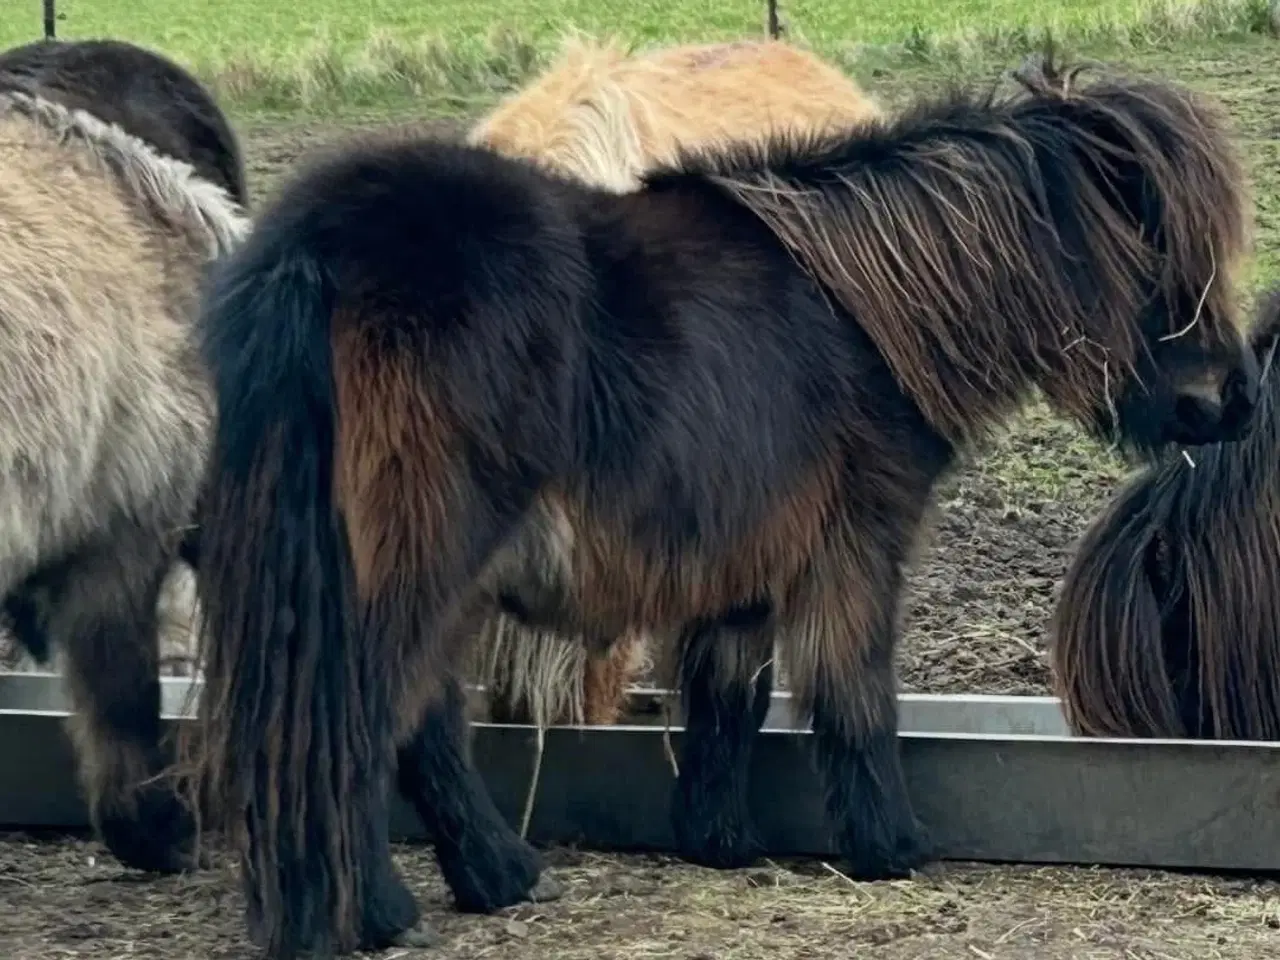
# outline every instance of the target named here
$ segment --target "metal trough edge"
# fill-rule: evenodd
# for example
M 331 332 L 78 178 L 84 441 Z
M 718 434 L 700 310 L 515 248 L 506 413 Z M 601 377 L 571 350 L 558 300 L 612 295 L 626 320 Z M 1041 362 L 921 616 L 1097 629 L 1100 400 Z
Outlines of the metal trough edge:
M 1069 731 L 1056 697 L 1038 697 L 961 694 L 899 694 L 901 731 L 1051 735 L 1067 735 Z M 69 712 L 73 708 L 60 674 L 49 672 L 0 672 L 0 709 Z M 677 697 L 669 690 L 638 688 L 632 690 L 623 724 L 639 726 L 666 726 L 661 706 L 664 701 L 673 704 L 672 724 L 681 722 Z M 201 682 L 182 678 L 165 677 L 161 678 L 162 714 L 170 719 L 194 716 L 192 704 Z M 764 726 L 766 730 L 803 730 L 808 728 L 794 719 L 791 695 L 785 691 L 774 691 Z M 478 722 L 488 720 L 486 696 L 483 687 L 469 687 L 471 717 Z
M 1087 739 L 1008 730 L 1024 707 L 1033 719 L 1058 711 L 1052 698 L 904 695 L 904 718 L 917 703 L 916 720 L 963 716 L 946 730 L 904 727 L 900 737 L 913 802 L 942 859 L 1122 865 L 1162 868 L 1272 870 L 1280 867 L 1280 743 Z M 546 731 L 529 837 L 538 844 L 576 844 L 593 849 L 672 851 L 668 804 L 673 776 L 664 739 L 679 753 L 680 728 L 663 729 L 661 724 L 551 729 Z M 88 819 L 76 785 L 74 758 L 64 730 L 65 709 L 0 709 L 0 827 L 84 828 Z M 766 855 L 832 856 L 836 854 L 824 824 L 821 792 L 808 752 L 809 732 L 782 729 L 763 732 L 753 758 L 750 801 Z M 518 823 L 529 789 L 539 736 L 532 727 L 475 723 L 472 754 L 498 805 L 511 822 Z M 424 834 L 412 809 L 398 800 L 392 812 L 392 833 L 400 839 L 422 840 Z M 10 675 L 0 675 L 0 708 L 15 688 Z M 171 691 L 185 690 L 186 681 L 165 681 Z M 170 715 L 168 724 L 189 722 Z

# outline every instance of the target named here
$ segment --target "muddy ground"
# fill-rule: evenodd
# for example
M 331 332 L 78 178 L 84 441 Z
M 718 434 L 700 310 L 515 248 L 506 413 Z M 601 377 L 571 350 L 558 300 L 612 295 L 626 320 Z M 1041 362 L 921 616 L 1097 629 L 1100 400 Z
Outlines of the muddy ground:
M 854 885 L 824 865 L 762 862 L 756 869 L 718 873 L 666 860 L 553 851 L 552 869 L 570 891 L 559 903 L 517 908 L 493 918 L 455 914 L 426 848 L 402 847 L 396 855 L 443 939 L 433 951 L 389 951 L 385 960 L 612 960 L 778 960 L 1263 960 L 1280 957 L 1280 885 L 1270 882 L 1120 870 L 941 865 L 915 881 Z M 900 667 L 904 686 L 913 690 L 1036 693 L 1047 690 L 1043 629 L 1072 543 L 1113 490 L 1122 468 L 1076 432 L 1037 407 L 943 489 L 929 542 L 913 571 Z M 141 958 L 235 960 L 256 956 L 243 940 L 239 893 L 225 870 L 157 881 L 126 873 L 93 842 L 0 837 L 0 959 L 21 960 Z M 1260 42 L 1144 56 L 1141 66 L 1168 71 L 1224 98 L 1240 126 L 1258 188 L 1259 237 L 1265 254 L 1274 250 L 1280 120 L 1280 54 L 1274 44 Z M 262 193 L 305 150 L 350 129 L 332 124 L 252 121 L 245 125 L 254 185 Z M 873 91 L 892 102 L 920 78 L 903 72 L 867 80 Z
M 567 887 L 567 895 L 556 903 L 515 907 L 493 916 L 466 916 L 455 913 L 427 849 L 402 847 L 395 854 L 440 941 L 430 949 L 386 951 L 381 960 L 836 960 L 1270 960 L 1280 956 L 1280 885 L 1266 882 L 1087 868 L 995 867 L 957 863 L 942 865 L 918 880 L 855 885 L 820 863 L 763 862 L 753 869 L 723 873 L 685 865 L 665 857 L 608 856 L 560 850 L 550 854 L 551 870 Z M 258 955 L 244 938 L 240 895 L 225 872 L 155 880 L 124 872 L 94 844 L 15 838 L 0 844 L 0 956 L 10 960 L 125 960 L 256 960 Z

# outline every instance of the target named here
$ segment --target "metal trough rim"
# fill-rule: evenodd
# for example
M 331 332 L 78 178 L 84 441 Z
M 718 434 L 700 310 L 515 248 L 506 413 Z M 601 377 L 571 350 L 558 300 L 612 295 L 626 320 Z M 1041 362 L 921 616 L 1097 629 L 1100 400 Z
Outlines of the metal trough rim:
M 1047 696 L 1022 696 L 991 694 L 947 694 L 899 693 L 900 728 L 909 732 L 984 732 L 1065 735 L 1069 733 L 1058 698 Z M 72 706 L 61 674 L 54 671 L 0 672 L 0 711 L 13 710 L 71 712 Z M 682 723 L 677 692 L 658 687 L 633 687 L 628 693 L 628 707 L 620 723 L 611 728 L 663 726 L 668 729 L 678 729 Z M 173 720 L 189 719 L 201 681 L 183 677 L 161 677 L 163 719 Z M 795 722 L 792 694 L 785 690 L 772 692 L 770 709 L 763 730 L 804 731 L 809 725 Z M 472 722 L 488 722 L 486 688 L 479 685 L 467 685 Z M 670 705 L 670 721 L 664 715 L 663 704 Z
M 967 694 L 901 694 L 903 725 L 898 736 L 914 807 L 936 844 L 938 859 L 1255 871 L 1280 869 L 1280 742 L 1086 738 L 1067 733 L 1057 698 Z M 662 721 L 546 729 L 474 719 L 471 753 L 498 807 L 512 824 L 518 823 L 531 790 L 537 792 L 528 837 L 537 844 L 573 844 L 601 850 L 675 852 L 668 811 L 673 775 L 666 749 L 678 749 L 683 730 L 675 716 L 669 728 Z M 60 673 L 0 674 L 0 829 L 40 827 L 83 829 L 88 825 L 65 723 L 69 711 Z M 761 732 L 752 761 L 750 803 L 766 856 L 832 856 L 836 853 L 823 815 L 822 794 L 809 753 L 810 731 L 774 727 Z M 426 834 L 412 809 L 397 797 L 390 827 L 396 838 L 423 840 Z M 187 678 L 163 678 L 166 698 L 181 698 L 192 684 Z M 782 721 L 789 715 L 790 696 L 779 691 L 772 707 Z M 28 709 L 15 708 L 5 694 L 22 688 Z M 165 727 L 194 722 L 194 718 L 169 712 Z M 669 691 L 634 691 L 633 699 L 670 696 Z M 44 694 L 50 709 L 35 708 Z M 541 773 L 533 775 L 541 748 Z M 1015 730 L 1024 721 L 1034 732 Z

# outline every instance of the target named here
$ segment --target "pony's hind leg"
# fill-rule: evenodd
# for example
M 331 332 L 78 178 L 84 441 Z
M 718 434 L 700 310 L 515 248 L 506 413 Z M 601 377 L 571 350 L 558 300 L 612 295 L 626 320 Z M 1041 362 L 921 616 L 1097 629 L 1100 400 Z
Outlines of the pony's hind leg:
M 111 527 L 110 535 L 35 573 L 14 594 L 13 605 L 24 611 L 21 630 L 38 630 L 66 652 L 66 677 L 75 710 L 69 724 L 94 829 L 109 850 L 125 865 L 154 872 L 177 872 L 197 866 L 193 854 L 194 820 L 166 770 L 173 758 L 161 736 L 158 603 L 169 560 L 163 543 L 135 525 L 123 523 Z
M 513 830 L 500 813 L 468 755 L 464 692 L 459 682 L 452 678 L 445 681 L 440 695 L 427 705 L 418 727 L 398 752 L 399 788 L 413 804 L 431 835 L 439 865 L 461 911 L 486 913 L 526 900 L 543 901 L 557 898 L 561 891 L 552 878 L 541 876 L 543 864 L 537 852 Z
M 754 740 L 768 713 L 772 688 L 772 633 L 767 624 L 768 610 L 753 607 L 736 610 L 721 619 L 690 625 L 680 637 L 680 683 L 685 723 L 685 730 L 672 809 L 672 821 L 679 851 L 686 860 L 715 868 L 737 868 L 751 864 L 759 851 L 748 807 L 748 772 Z
M 843 562 L 829 553 L 816 564 L 817 576 L 802 604 L 779 630 L 791 686 L 800 717 L 812 717 L 814 748 L 825 792 L 827 813 L 833 825 L 849 877 L 860 880 L 903 878 L 928 858 L 928 842 L 911 806 L 897 741 L 898 711 L 893 658 L 897 631 L 897 608 L 902 588 L 901 559 L 884 551 L 888 535 L 877 538 L 863 550 L 850 550 Z

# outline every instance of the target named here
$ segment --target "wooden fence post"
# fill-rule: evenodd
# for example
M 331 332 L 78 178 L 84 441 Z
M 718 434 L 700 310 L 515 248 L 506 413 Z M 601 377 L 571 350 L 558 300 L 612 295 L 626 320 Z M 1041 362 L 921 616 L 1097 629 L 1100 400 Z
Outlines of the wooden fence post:
M 767 6 L 767 31 L 770 38 L 775 40 L 779 38 L 781 32 L 780 28 L 778 12 L 778 0 L 766 0 Z
M 43 8 L 44 36 L 46 40 L 51 40 L 56 39 L 56 0 L 43 0 Z

